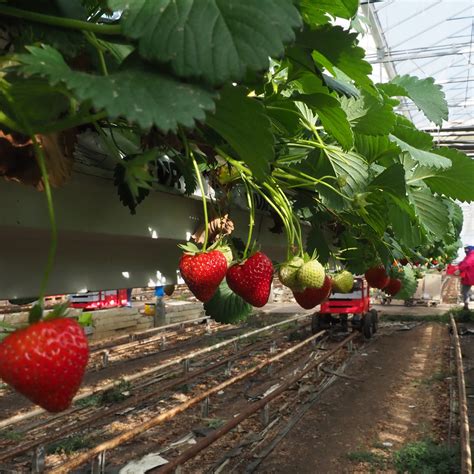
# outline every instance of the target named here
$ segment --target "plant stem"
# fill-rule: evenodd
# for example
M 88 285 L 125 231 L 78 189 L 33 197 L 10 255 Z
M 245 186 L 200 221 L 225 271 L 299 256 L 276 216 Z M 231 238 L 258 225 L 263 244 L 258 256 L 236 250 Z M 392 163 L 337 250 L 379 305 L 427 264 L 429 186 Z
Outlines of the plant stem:
M 88 31 L 104 35 L 117 35 L 121 34 L 121 25 L 109 25 L 93 23 L 69 18 L 65 18 L 38 13 L 15 8 L 0 4 L 0 15 L 18 18 L 64 28 Z
M 54 208 L 46 163 L 44 152 L 35 135 L 31 135 L 31 139 L 33 143 L 41 172 L 47 201 L 48 211 L 51 229 L 51 237 L 50 246 L 48 254 L 48 259 L 41 284 L 39 297 L 40 305 L 42 306 L 47 287 L 47 285 L 54 263 L 57 245 L 57 229 Z
M 104 52 L 103 48 L 100 44 L 96 36 L 93 32 L 87 31 L 83 31 L 84 35 L 89 43 L 96 49 L 99 59 L 99 61 L 102 73 L 104 76 L 108 76 L 108 71 L 107 66 L 105 60 Z
M 8 117 L 4 113 L 0 111 L 0 123 L 13 131 L 21 132 L 22 131 L 20 125 L 19 125 Z
M 247 257 L 248 253 L 251 243 L 253 230 L 255 222 L 255 215 L 254 200 L 248 183 L 246 179 L 244 174 L 240 174 L 245 185 L 247 196 L 247 200 L 249 207 L 250 214 L 249 219 L 249 226 L 248 237 L 245 249 L 244 250 L 243 257 L 244 261 Z
M 201 173 L 199 169 L 198 165 L 193 153 L 188 149 L 187 142 L 186 144 L 187 152 L 191 158 L 194 168 L 198 182 L 202 197 L 204 218 L 205 231 L 205 235 L 202 249 L 204 253 L 207 247 L 209 230 L 207 206 L 207 201 L 203 184 Z
M 190 150 L 188 141 L 186 136 L 184 132 L 180 129 L 179 131 L 180 137 L 185 148 L 185 153 L 187 157 L 191 158 L 194 168 L 196 175 L 202 198 L 203 206 L 205 235 L 203 244 L 202 251 L 205 252 L 207 248 L 209 233 L 209 226 L 207 206 L 207 201 L 204 187 L 201 174 L 196 160 L 191 150 Z

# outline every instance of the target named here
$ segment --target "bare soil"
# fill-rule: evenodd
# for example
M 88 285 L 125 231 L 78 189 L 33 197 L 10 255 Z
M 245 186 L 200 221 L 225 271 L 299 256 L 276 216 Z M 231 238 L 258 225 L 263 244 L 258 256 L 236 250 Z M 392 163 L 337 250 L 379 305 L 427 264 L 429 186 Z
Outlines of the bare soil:
M 409 442 L 430 438 L 440 442 L 445 441 L 448 429 L 449 409 L 449 336 L 447 326 L 438 324 L 423 324 L 407 331 L 394 330 L 376 338 L 366 349 L 354 358 L 346 374 L 361 381 L 342 379 L 327 389 L 318 403 L 314 405 L 260 466 L 257 472 L 266 473 L 330 473 L 371 472 L 370 466 L 350 460 L 350 453 L 358 452 L 389 453 Z

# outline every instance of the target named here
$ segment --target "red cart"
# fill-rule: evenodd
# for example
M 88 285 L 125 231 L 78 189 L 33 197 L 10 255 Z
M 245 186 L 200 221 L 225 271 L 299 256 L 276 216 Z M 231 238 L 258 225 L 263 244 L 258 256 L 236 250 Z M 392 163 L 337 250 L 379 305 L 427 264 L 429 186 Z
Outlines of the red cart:
M 353 328 L 361 331 L 368 340 L 377 330 L 378 326 L 378 315 L 376 310 L 370 307 L 370 289 L 365 279 L 361 277 L 355 277 L 354 283 L 351 293 L 332 293 L 328 300 L 321 304 L 320 311 L 312 316 L 312 331 L 315 333 L 323 329 L 328 329 L 337 324 L 341 326 L 344 331 L 348 331 L 349 325 Z

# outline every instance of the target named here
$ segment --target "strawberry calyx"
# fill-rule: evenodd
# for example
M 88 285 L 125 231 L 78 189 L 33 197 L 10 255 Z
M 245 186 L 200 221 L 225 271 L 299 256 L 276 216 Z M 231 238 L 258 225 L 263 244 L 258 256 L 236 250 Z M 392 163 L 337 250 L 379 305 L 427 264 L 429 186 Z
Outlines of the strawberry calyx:
M 187 242 L 186 244 L 179 244 L 178 247 L 182 250 L 183 250 L 185 254 L 190 255 L 196 255 L 202 253 L 207 253 L 201 249 L 198 248 L 197 245 L 191 242 Z

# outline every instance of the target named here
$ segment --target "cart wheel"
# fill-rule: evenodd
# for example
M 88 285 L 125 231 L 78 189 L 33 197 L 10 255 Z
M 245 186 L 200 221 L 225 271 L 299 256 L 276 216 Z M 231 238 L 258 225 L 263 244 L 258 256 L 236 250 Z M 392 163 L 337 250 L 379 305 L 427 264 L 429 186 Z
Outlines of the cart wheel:
M 372 336 L 372 314 L 370 312 L 363 314 L 362 327 L 362 332 L 364 336 L 366 339 L 370 339 Z
M 374 334 L 376 333 L 378 329 L 378 325 L 379 319 L 377 311 L 375 309 L 371 309 L 369 312 L 371 313 L 372 323 L 372 334 Z
M 328 329 L 330 325 L 330 320 L 329 322 L 328 317 L 330 315 L 320 313 L 316 313 L 312 315 L 311 324 L 311 330 L 313 335 L 321 331 L 321 330 Z

